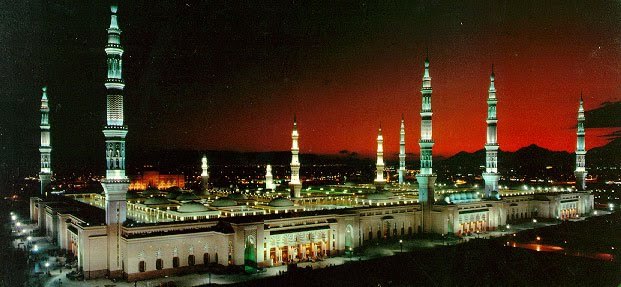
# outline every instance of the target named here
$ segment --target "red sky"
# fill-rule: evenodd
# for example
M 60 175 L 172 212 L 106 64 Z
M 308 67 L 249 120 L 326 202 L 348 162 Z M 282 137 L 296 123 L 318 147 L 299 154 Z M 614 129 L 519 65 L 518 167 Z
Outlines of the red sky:
M 323 41 L 321 45 L 308 49 L 297 64 L 298 73 L 270 86 L 242 87 L 240 93 L 247 93 L 240 100 L 237 93 L 224 109 L 230 112 L 207 117 L 206 125 L 201 127 L 201 133 L 182 146 L 251 151 L 286 150 L 290 148 L 291 121 L 294 113 L 298 116 L 301 152 L 306 153 L 334 153 L 344 150 L 371 155 L 375 153 L 377 129 L 382 122 L 387 155 L 398 153 L 400 115 L 405 114 L 407 151 L 417 153 L 420 127 L 420 91 L 425 48 L 429 48 L 433 91 L 433 119 L 434 155 L 450 156 L 460 151 L 473 151 L 483 148 L 485 141 L 486 100 L 491 64 L 495 64 L 498 105 L 498 140 L 502 150 L 513 151 L 533 143 L 552 150 L 574 151 L 576 142 L 575 129 L 579 96 L 583 91 L 586 110 L 594 109 L 607 101 L 621 101 L 621 54 L 619 8 L 612 4 L 584 5 L 579 3 L 562 7 L 514 4 L 504 7 L 485 7 L 482 12 L 474 7 L 433 6 L 425 8 L 431 19 L 413 20 L 390 9 L 368 13 L 373 20 L 359 32 L 356 25 L 337 23 L 334 34 L 338 37 Z M 587 129 L 587 147 L 600 146 L 608 142 L 603 136 L 615 129 Z M 251 82 L 258 77 L 241 72 L 240 82 Z M 257 68 L 255 72 L 270 72 L 270 68 Z
M 293 113 L 298 115 L 301 153 L 334 153 L 344 150 L 369 155 L 375 154 L 377 129 L 382 122 L 387 156 L 398 152 L 400 115 L 405 114 L 407 152 L 418 154 L 420 91 L 425 50 L 429 50 L 433 91 L 433 119 L 434 155 L 450 156 L 460 151 L 476 151 L 485 144 L 486 101 L 491 64 L 495 65 L 498 106 L 498 139 L 501 149 L 511 151 L 533 144 L 554 150 L 574 151 L 576 138 L 575 131 L 579 94 L 583 90 L 586 110 L 595 109 L 606 102 L 621 101 L 621 6 L 616 2 L 578 1 L 574 2 L 510 1 L 501 2 L 437 1 L 418 3 L 406 0 L 374 3 L 350 1 L 318 4 L 294 0 L 286 3 L 210 1 L 191 3 L 164 0 L 153 6 L 137 1 L 123 2 L 119 8 L 119 24 L 123 32 L 121 40 L 124 46 L 123 75 L 125 82 L 125 117 L 128 128 L 128 158 L 142 150 L 188 149 L 197 150 L 278 151 L 290 149 Z M 7 92 L 18 100 L 27 99 L 31 116 L 23 118 L 21 109 L 5 115 L 7 120 L 18 119 L 17 131 L 27 127 L 38 136 L 38 112 L 40 86 L 47 83 L 52 111 L 52 141 L 58 162 L 103 165 L 103 136 L 100 131 L 105 117 L 105 29 L 109 24 L 109 12 L 106 1 L 87 1 L 78 3 L 22 7 L 16 4 L 11 14 L 32 10 L 45 16 L 16 21 L 6 58 L 13 60 L 10 72 L 13 84 Z M 587 147 L 602 146 L 612 129 L 587 129 Z M 28 150 L 24 154 L 36 154 L 37 138 L 28 134 Z M 32 57 L 21 47 L 35 47 Z M 24 37 L 35 26 L 35 36 Z

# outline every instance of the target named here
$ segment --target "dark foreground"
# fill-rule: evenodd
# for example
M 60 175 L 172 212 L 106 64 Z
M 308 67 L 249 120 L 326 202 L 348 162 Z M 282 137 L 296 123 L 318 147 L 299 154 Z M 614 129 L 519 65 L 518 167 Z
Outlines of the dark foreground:
M 621 266 L 618 262 L 612 262 L 506 247 L 497 241 L 479 240 L 466 244 L 421 251 L 377 259 L 317 270 L 298 270 L 282 276 L 241 283 L 232 286 L 400 286 L 617 286 L 621 281 Z

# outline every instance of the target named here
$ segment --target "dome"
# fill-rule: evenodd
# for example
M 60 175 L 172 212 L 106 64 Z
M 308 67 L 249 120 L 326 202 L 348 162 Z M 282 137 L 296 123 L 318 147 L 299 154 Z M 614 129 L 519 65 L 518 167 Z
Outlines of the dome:
M 215 200 L 212 202 L 211 202 L 210 206 L 215 207 L 226 207 L 235 206 L 237 205 L 236 201 L 233 200 L 227 197 L 223 197 Z
M 228 198 L 234 200 L 243 200 L 247 199 L 246 195 L 239 193 L 233 193 L 229 195 L 228 194 Z
M 167 192 L 173 192 L 182 193 L 183 191 L 180 187 L 176 186 L 173 186 L 166 189 Z
M 387 200 L 388 198 L 386 194 L 382 193 L 371 193 L 366 195 L 367 199 L 372 200 Z
M 390 192 L 386 191 L 382 191 L 384 192 L 373 193 L 367 194 L 367 199 L 372 200 L 386 200 L 390 198 L 394 197 L 394 194 Z
M 178 212 L 183 213 L 202 212 L 208 211 L 208 208 L 202 204 L 198 203 L 188 203 L 181 205 L 177 210 Z
M 176 191 L 168 191 L 167 195 L 166 196 L 167 199 L 173 199 L 173 200 L 177 198 L 181 193 Z
M 388 191 L 381 192 L 384 194 L 389 198 L 395 197 L 394 196 L 394 194 L 393 193 Z
M 142 196 L 147 197 L 154 196 L 158 196 L 162 194 L 163 194 L 163 192 L 154 187 L 147 187 L 147 189 L 146 190 L 142 192 Z
M 274 207 L 290 207 L 294 206 L 293 202 L 288 199 L 284 198 L 277 198 L 270 201 L 269 206 Z
M 171 203 L 165 198 L 161 197 L 151 197 L 147 199 L 146 200 L 144 203 L 146 205 L 160 205 L 167 204 Z
M 199 200 L 199 198 L 195 195 L 191 193 L 183 193 L 179 195 L 176 198 L 177 201 L 188 201 Z

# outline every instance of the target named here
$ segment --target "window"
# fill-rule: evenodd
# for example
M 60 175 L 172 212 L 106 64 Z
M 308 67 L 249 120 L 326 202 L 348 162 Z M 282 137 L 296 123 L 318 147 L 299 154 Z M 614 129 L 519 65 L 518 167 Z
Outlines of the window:
M 139 264 L 139 272 L 145 272 L 146 268 L 146 266 L 145 261 L 140 261 Z
M 157 259 L 156 262 L 156 269 L 159 270 L 163 269 L 163 260 L 161 259 Z
M 173 268 L 175 268 L 179 267 L 179 257 L 173 257 Z
M 195 256 L 193 255 L 189 255 L 188 258 L 188 266 L 194 266 L 195 264 Z
M 204 253 L 203 260 L 204 264 L 207 265 L 210 263 L 210 258 L 209 253 Z

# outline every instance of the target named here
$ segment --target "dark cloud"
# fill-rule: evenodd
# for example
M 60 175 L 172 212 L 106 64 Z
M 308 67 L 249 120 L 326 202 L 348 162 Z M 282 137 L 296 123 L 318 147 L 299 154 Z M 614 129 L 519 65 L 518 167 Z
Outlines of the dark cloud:
M 621 128 L 621 101 L 616 102 L 605 102 L 599 107 L 595 109 L 586 111 L 585 114 L 586 120 L 585 124 L 586 128 Z M 618 131 L 606 136 L 616 137 L 621 135 Z

